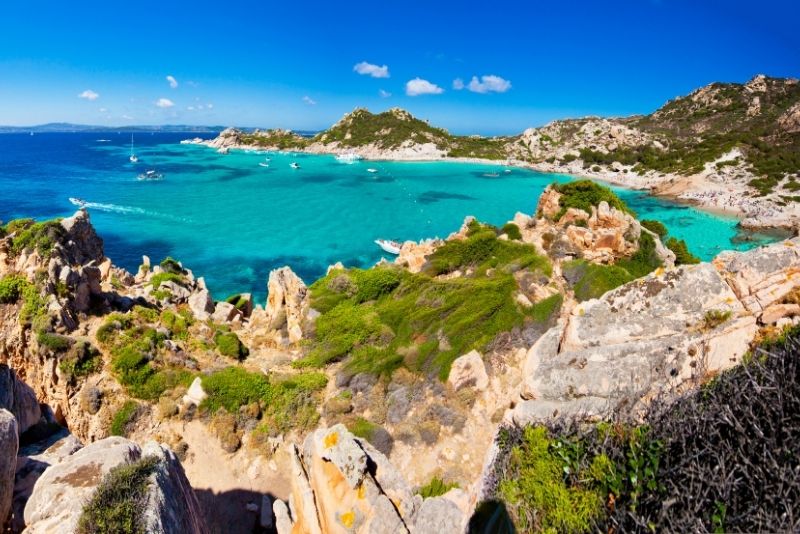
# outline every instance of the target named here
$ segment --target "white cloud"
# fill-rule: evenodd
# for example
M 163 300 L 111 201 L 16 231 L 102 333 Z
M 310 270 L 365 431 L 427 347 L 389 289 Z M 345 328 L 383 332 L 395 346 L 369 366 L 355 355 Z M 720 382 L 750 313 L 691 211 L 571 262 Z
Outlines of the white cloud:
M 368 75 L 375 78 L 387 78 L 390 76 L 389 69 L 387 65 L 380 66 L 363 61 L 354 65 L 353 70 L 359 74 L 364 75 Z
M 212 103 L 208 103 L 207 106 L 208 109 L 213 109 L 214 105 Z
M 442 88 L 426 80 L 425 80 L 418 77 L 412 80 L 411 80 L 406 83 L 406 94 L 409 96 L 415 96 L 429 94 L 440 94 L 444 92 Z
M 122 119 L 129 120 L 133 120 L 133 117 L 129 115 L 125 114 L 121 116 Z
M 175 89 L 179 86 L 178 82 L 175 77 L 171 75 L 167 75 L 166 78 L 169 84 L 172 89 Z
M 380 89 L 379 92 L 379 96 L 383 98 L 387 98 L 392 96 L 392 93 L 382 89 Z
M 452 88 L 455 90 L 462 90 L 465 86 L 463 80 L 460 78 L 458 78 L 454 80 L 452 84 Z
M 107 108 L 103 107 L 102 107 L 97 110 L 101 113 L 105 113 L 109 110 Z
M 91 101 L 98 99 L 100 95 L 97 93 L 89 89 L 87 89 L 78 95 L 79 98 L 85 99 Z
M 185 109 L 187 109 L 187 111 L 194 111 L 195 109 L 195 107 L 193 106 L 189 106 Z
M 163 109 L 170 108 L 174 106 L 174 102 L 169 99 L 165 98 L 159 98 L 155 105 Z
M 477 76 L 473 76 L 467 87 L 470 91 L 483 94 L 490 92 L 504 93 L 511 88 L 511 82 L 495 75 L 483 75 L 479 80 Z
M 317 102 L 308 96 L 305 96 L 302 98 L 303 102 L 304 102 L 309 105 L 315 105 L 318 103 Z

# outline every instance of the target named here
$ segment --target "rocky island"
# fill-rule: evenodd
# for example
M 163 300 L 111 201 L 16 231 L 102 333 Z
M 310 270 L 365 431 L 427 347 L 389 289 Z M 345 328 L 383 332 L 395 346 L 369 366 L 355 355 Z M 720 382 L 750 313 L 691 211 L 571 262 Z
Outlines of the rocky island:
M 245 293 L 215 301 L 202 280 L 177 259 L 144 260 L 136 273 L 127 272 L 109 259 L 85 209 L 65 219 L 42 222 L 19 218 L 0 227 L 0 521 L 12 532 L 340 532 L 466 532 L 635 530 L 796 529 L 796 486 L 775 487 L 774 472 L 789 481 L 798 459 L 787 447 L 798 434 L 796 341 L 800 316 L 800 237 L 745 252 L 726 252 L 703 264 L 658 221 L 642 220 L 610 190 L 587 180 L 547 187 L 534 213 L 517 213 L 499 228 L 470 218 L 446 239 L 404 243 L 396 260 L 361 269 L 332 265 L 325 276 L 307 285 L 287 266 L 270 273 L 264 305 Z M 359 112 L 311 141 L 283 132 L 243 134 L 229 130 L 211 144 L 221 147 L 261 145 L 264 138 L 298 150 L 344 149 L 365 112 Z M 494 146 L 507 158 L 526 144 L 529 155 L 582 151 L 585 164 L 590 150 L 554 141 L 549 153 L 531 146 L 539 130 L 514 140 L 455 140 L 446 148 L 464 156 Z M 603 148 L 612 155 L 644 140 L 649 118 L 602 122 L 618 138 L 603 137 Z M 702 435 L 729 435 L 735 427 L 738 443 L 709 452 Z M 768 87 L 796 93 L 793 81 L 760 80 Z M 446 133 L 427 127 L 424 144 L 437 145 Z M 380 119 L 417 124 L 409 115 L 393 110 Z M 759 202 L 773 202 L 788 182 L 783 178 Z M 752 172 L 740 155 L 736 181 Z M 734 394 L 748 399 L 740 405 L 726 405 Z M 770 501 L 753 497 L 768 485 Z M 621 161 L 600 162 L 608 170 Z
M 800 174 L 800 85 L 795 78 L 772 78 L 760 74 L 744 84 L 714 83 L 672 100 L 650 115 L 615 119 L 592 117 L 556 121 L 539 128 L 531 128 L 518 135 L 502 137 L 456 136 L 396 108 L 376 114 L 360 108 L 348 114 L 330 128 L 310 138 L 284 130 L 257 130 L 249 132 L 228 128 L 212 141 L 196 141 L 223 151 L 240 148 L 257 148 L 331 154 L 353 153 L 370 160 L 426 161 L 446 159 L 499 161 L 509 165 L 594 178 L 696 204 L 702 208 L 738 215 L 746 228 L 795 228 L 800 220 Z

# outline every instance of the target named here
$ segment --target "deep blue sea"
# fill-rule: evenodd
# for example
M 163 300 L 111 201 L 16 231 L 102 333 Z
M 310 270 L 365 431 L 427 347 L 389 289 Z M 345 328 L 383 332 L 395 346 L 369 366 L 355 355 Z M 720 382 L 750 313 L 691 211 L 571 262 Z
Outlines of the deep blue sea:
M 446 162 L 426 163 L 360 162 L 350 165 L 337 162 L 334 157 L 234 151 L 224 156 L 207 147 L 179 144 L 180 140 L 197 134 L 171 133 L 136 133 L 135 150 L 141 161 L 136 165 L 129 163 L 130 133 L 45 133 L 0 135 L 0 221 L 21 217 L 48 218 L 71 215 L 77 208 L 69 200 L 70 196 L 87 200 L 92 220 L 105 242 L 108 257 L 135 273 L 144 253 L 156 262 L 168 255 L 179 259 L 198 276 L 203 276 L 217 300 L 241 291 L 251 291 L 263 300 L 269 270 L 289 264 L 308 284 L 324 273 L 327 266 L 340 260 L 347 266 L 369 266 L 379 260 L 383 252 L 372 242 L 377 238 L 405 240 L 447 235 L 458 228 L 467 214 L 492 224 L 503 224 L 518 211 L 533 213 L 541 191 L 552 181 L 569 181 L 570 177 L 515 169 L 506 174 L 501 166 Z M 731 242 L 737 236 L 736 219 L 715 216 L 684 206 L 650 197 L 643 193 L 616 189 L 641 218 L 660 219 L 674 236 L 685 239 L 691 251 L 708 260 L 724 249 L 746 249 L 771 240 L 769 236 L 756 236 L 756 241 Z M 163 174 L 162 181 L 139 181 L 137 175 L 151 169 Z M 297 171 L 289 167 L 291 161 L 301 164 Z

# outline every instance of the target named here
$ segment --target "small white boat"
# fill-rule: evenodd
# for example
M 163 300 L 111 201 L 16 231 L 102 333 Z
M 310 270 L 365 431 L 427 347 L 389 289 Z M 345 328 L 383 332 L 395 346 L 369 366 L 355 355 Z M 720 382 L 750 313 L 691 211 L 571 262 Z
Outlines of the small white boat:
M 385 251 L 392 254 L 399 255 L 402 244 L 396 241 L 380 239 L 373 241 Z
M 84 199 L 74 197 L 70 197 L 69 200 L 72 204 L 77 206 L 81 208 L 85 208 L 87 204 L 87 203 Z
M 508 174 L 512 172 L 512 170 L 510 169 L 506 169 L 505 168 L 504 173 Z
M 96 142 L 102 143 L 109 142 L 111 141 L 108 139 L 97 139 Z
M 134 147 L 133 134 L 131 134 L 131 148 L 130 152 L 129 161 L 132 163 L 136 163 L 139 161 L 137 156 L 134 152 Z
M 137 179 L 141 181 L 154 181 L 163 179 L 163 175 L 154 170 L 149 170 L 145 172 L 138 175 Z
M 369 168 L 368 167 L 367 172 L 372 173 L 377 173 L 378 171 L 378 170 L 373 168 Z
M 363 158 L 359 155 L 350 151 L 349 153 L 340 154 L 336 156 L 336 160 L 342 163 L 351 164 L 356 162 Z
M 499 173 L 485 173 L 481 176 L 486 177 L 491 177 L 489 178 L 499 177 Z
M 294 169 L 299 169 L 300 167 L 300 165 L 295 162 L 292 162 L 290 165 L 291 168 Z
M 269 164 L 265 162 L 259 162 L 258 165 L 262 167 L 269 167 Z

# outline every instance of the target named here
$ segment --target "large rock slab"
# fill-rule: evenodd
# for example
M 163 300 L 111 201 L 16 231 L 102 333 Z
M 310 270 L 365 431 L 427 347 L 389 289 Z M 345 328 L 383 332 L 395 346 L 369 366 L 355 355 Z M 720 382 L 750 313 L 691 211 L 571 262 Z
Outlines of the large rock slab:
M 39 422 L 42 414 L 39 402 L 35 393 L 32 388 L 19 379 L 15 371 L 5 364 L 0 364 L 0 409 L 6 409 L 16 417 L 18 430 L 21 435 L 32 426 Z
M 10 412 L 4 409 L 0 409 L 0 526 L 4 524 L 10 513 L 12 504 L 14 485 L 14 474 L 16 467 L 16 459 L 19 443 L 19 439 L 16 419 Z
M 207 533 L 197 500 L 177 459 L 171 451 L 153 442 L 148 443 L 142 448 L 133 442 L 122 437 L 111 437 L 93 443 L 64 458 L 58 463 L 46 469 L 36 482 L 32 493 L 25 507 L 24 516 L 28 534 L 72 534 L 76 529 L 84 504 L 90 499 L 105 475 L 115 467 L 149 456 L 157 457 L 158 462 L 149 479 L 145 507 L 141 510 L 146 532 L 151 533 Z
M 524 424 L 558 416 L 602 416 L 614 410 L 636 411 L 652 398 L 662 393 L 677 390 L 706 376 L 735 365 L 746 352 L 758 328 L 756 319 L 739 300 L 720 272 L 712 264 L 700 264 L 656 273 L 622 286 L 597 299 L 578 304 L 569 316 L 547 332 L 529 349 L 524 368 L 524 381 L 520 395 L 524 400 L 510 413 L 514 423 Z M 725 318 L 718 325 L 705 319 L 712 313 L 720 314 Z

